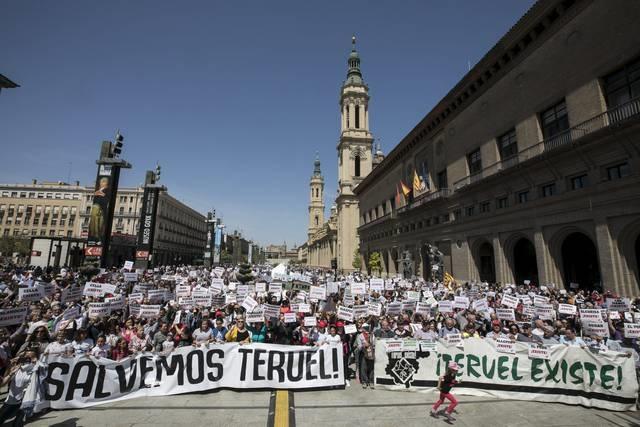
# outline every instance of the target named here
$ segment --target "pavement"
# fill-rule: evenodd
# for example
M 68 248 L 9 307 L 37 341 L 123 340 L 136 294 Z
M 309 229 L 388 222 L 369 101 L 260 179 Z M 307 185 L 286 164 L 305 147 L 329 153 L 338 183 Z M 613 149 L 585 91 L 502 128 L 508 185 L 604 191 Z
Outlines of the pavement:
M 195 427 L 201 424 L 216 426 L 315 426 L 327 424 L 334 426 L 449 426 L 442 416 L 438 419 L 431 418 L 428 413 L 430 406 L 436 399 L 436 393 L 417 393 L 364 389 L 352 380 L 352 386 L 344 389 L 316 391 L 274 392 L 269 391 L 237 392 L 227 390 L 160 397 L 132 399 L 78 410 L 50 411 L 30 421 L 30 426 L 95 426 L 176 426 Z M 640 412 L 615 412 L 561 404 L 496 399 L 483 397 L 457 396 L 460 402 L 452 425 L 489 427 L 504 426 L 615 426 L 619 427 L 640 426 Z

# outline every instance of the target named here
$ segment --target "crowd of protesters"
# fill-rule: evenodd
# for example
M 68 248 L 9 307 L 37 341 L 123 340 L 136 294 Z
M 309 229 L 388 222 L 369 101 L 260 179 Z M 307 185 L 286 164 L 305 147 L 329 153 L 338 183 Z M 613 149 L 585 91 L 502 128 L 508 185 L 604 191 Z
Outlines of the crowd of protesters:
M 281 291 L 269 292 L 269 286 L 257 286 L 261 283 L 274 282 L 267 267 L 254 266 L 250 281 L 239 274 L 237 267 L 207 269 L 202 267 L 180 266 L 141 271 L 118 269 L 103 270 L 90 274 L 61 269 L 6 268 L 0 275 L 0 348 L 0 374 L 9 388 L 9 397 L 0 412 L 0 423 L 14 415 L 23 416 L 19 404 L 34 363 L 51 357 L 84 357 L 107 358 L 118 361 L 141 352 L 168 354 L 177 347 L 208 345 L 227 342 L 321 346 L 327 343 L 342 343 L 347 381 L 357 378 L 363 388 L 374 388 L 373 372 L 376 340 L 413 338 L 434 341 L 459 333 L 461 339 L 479 337 L 490 340 L 506 339 L 538 346 L 560 345 L 577 346 L 593 352 L 622 352 L 638 361 L 638 340 L 625 335 L 625 323 L 635 323 L 639 314 L 635 310 L 638 301 L 626 299 L 607 291 L 591 291 L 536 284 L 438 283 L 398 278 L 386 279 L 384 288 L 357 293 L 351 292 L 351 284 L 369 283 L 369 278 L 359 273 L 340 278 L 326 271 L 298 271 L 297 277 L 304 281 L 285 282 Z M 582 328 L 581 313 L 582 309 L 601 309 L 603 329 L 595 333 Z M 277 312 L 250 321 L 242 300 L 248 296 L 260 306 L 277 306 Z M 369 303 L 380 306 L 380 312 L 360 311 L 360 318 L 346 319 L 338 314 L 340 306 L 358 307 Z M 506 296 L 518 298 L 511 320 L 497 315 L 498 308 L 504 308 Z M 18 307 L 27 307 L 25 319 L 5 320 L 1 314 Z M 327 291 L 325 299 L 310 299 L 309 286 L 323 286 Z M 451 310 L 442 310 L 442 301 L 453 301 L 462 295 L 469 300 Z M 190 294 L 210 295 L 204 301 L 181 297 L 185 290 Z M 108 285 L 100 292 L 88 292 L 86 283 Z M 575 314 L 560 313 L 557 309 L 562 305 L 576 306 Z M 92 312 L 92 305 L 105 302 L 110 309 Z M 38 288 L 42 293 L 27 297 L 20 290 Z M 544 306 L 553 310 L 538 311 L 536 298 L 541 298 Z M 415 309 L 418 302 L 428 302 L 429 311 Z M 402 302 L 400 310 L 391 312 L 391 304 Z M 243 296 L 238 292 L 243 285 L 248 285 Z M 155 307 L 156 311 L 140 310 L 145 307 Z M 223 284 L 213 289 L 213 280 Z M 83 292 L 70 292 L 81 287 Z M 473 304 L 482 299 L 486 304 Z

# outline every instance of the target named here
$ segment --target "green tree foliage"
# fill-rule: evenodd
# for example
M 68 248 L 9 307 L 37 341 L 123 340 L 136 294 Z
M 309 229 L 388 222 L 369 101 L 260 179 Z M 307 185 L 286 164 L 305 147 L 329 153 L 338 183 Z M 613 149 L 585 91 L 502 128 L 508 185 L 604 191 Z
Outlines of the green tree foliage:
M 360 271 L 362 268 L 362 264 L 361 257 L 359 252 L 359 248 L 358 248 L 354 251 L 354 255 L 352 263 L 353 268 L 357 271 Z
M 374 252 L 370 254 L 368 263 L 369 269 L 369 270 L 375 274 L 380 274 L 381 269 L 381 254 L 378 252 Z

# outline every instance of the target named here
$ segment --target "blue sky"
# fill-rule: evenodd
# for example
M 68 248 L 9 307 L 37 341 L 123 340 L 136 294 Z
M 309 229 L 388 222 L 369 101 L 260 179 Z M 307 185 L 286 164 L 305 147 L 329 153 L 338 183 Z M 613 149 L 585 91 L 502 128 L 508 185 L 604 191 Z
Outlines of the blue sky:
M 122 173 L 121 185 L 133 186 L 142 183 L 145 171 L 159 162 L 164 170 L 162 180 L 171 194 L 203 213 L 214 206 L 230 230 L 237 229 L 260 243 L 302 243 L 306 239 L 308 186 L 316 150 L 320 154 L 325 179 L 328 211 L 337 187 L 338 94 L 346 73 L 351 34 L 357 35 L 364 79 L 370 88 L 370 127 L 386 153 L 466 74 L 468 63 L 475 64 L 532 4 L 534 0 L 364 1 L 108 1 L 57 1 L 5 0 L 0 15 L 0 72 L 23 86 L 0 94 L 0 182 L 28 182 L 32 180 L 78 180 L 89 185 L 95 177 L 99 143 L 120 128 L 125 137 L 124 157 L 135 167 Z

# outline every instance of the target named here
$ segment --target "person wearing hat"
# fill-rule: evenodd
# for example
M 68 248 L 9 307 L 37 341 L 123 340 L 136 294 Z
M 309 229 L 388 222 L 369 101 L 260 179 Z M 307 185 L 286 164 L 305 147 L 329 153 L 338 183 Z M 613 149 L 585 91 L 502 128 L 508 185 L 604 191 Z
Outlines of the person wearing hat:
M 443 403 L 445 399 L 449 400 L 450 402 L 444 413 L 446 419 L 450 422 L 455 419 L 451 415 L 458 402 L 451 392 L 454 385 L 461 382 L 455 379 L 459 369 L 459 366 L 456 362 L 450 361 L 447 367 L 445 374 L 439 378 L 437 387 L 440 392 L 439 400 L 432 406 L 430 413 L 432 417 L 437 418 L 439 414 L 438 411 L 439 406 Z

